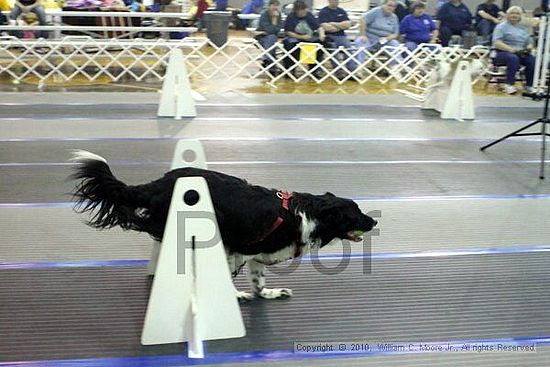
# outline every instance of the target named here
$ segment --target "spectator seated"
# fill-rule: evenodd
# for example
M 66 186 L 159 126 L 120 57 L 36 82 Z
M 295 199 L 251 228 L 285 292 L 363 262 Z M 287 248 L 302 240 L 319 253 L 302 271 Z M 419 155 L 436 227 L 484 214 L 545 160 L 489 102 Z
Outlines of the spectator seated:
M 288 16 L 285 21 L 284 29 L 286 33 L 286 37 L 283 42 L 284 48 L 290 53 L 292 57 L 285 57 L 283 61 L 285 69 L 290 70 L 295 70 L 295 64 L 292 58 L 299 61 L 300 49 L 297 45 L 301 42 L 316 43 L 322 43 L 324 40 L 324 30 L 319 28 L 318 20 L 314 17 L 312 13 L 308 11 L 308 7 L 304 0 L 296 0 L 293 5 L 293 11 Z M 317 60 L 320 65 L 322 59 L 322 52 L 317 51 L 316 55 Z M 316 77 L 320 77 L 319 71 L 314 73 Z M 315 67 L 315 64 L 309 64 L 310 69 Z
M 452 36 L 457 35 L 462 36 L 463 32 L 472 29 L 472 16 L 468 8 L 459 0 L 452 0 L 442 5 L 437 14 L 437 19 L 440 23 L 439 30 L 439 35 L 442 46 L 447 47 Z
M 276 59 L 276 52 L 277 48 L 274 46 L 278 40 L 278 35 L 282 28 L 282 19 L 279 7 L 279 0 L 270 0 L 269 2 L 268 9 L 261 14 L 257 30 L 257 34 L 255 37 L 264 49 L 269 51 L 262 60 L 262 64 L 264 68 L 270 67 L 269 72 L 273 75 L 278 74 L 279 72 L 278 68 L 273 65 Z
M 476 10 L 475 18 L 476 26 L 476 30 L 479 35 L 482 39 L 481 44 L 486 45 L 490 45 L 491 41 L 492 34 L 496 25 L 500 23 L 504 20 L 506 15 L 500 9 L 495 3 L 495 0 L 486 0 L 485 2 L 479 5 Z
M 407 48 L 412 51 L 421 43 L 437 43 L 438 32 L 437 27 L 433 19 L 429 15 L 425 14 L 425 4 L 421 2 L 416 2 L 411 5 L 411 14 L 406 16 L 400 23 L 400 32 L 403 37 L 403 40 Z
M 349 50 L 351 46 L 350 42 L 346 35 L 345 31 L 351 27 L 351 22 L 345 10 L 339 7 L 339 0 L 328 0 L 329 5 L 321 9 L 318 16 L 321 28 L 324 30 L 326 39 L 325 43 L 328 48 L 337 49 L 341 47 Z M 338 77 L 343 78 L 356 68 L 356 63 L 352 60 L 350 60 L 345 63 L 345 68 L 347 69 L 347 73 L 339 73 Z M 344 61 L 347 57 L 346 53 L 336 53 L 331 59 L 332 67 L 335 68 L 338 66 L 338 62 L 341 57 Z
M 383 47 L 395 47 L 399 46 L 398 35 L 399 37 L 399 22 L 397 17 L 394 13 L 396 6 L 396 0 L 385 0 L 383 5 L 370 10 L 366 14 L 361 20 L 360 35 L 355 41 L 358 49 L 363 48 L 371 52 Z M 393 64 L 399 63 L 403 60 L 401 56 L 395 54 Z M 363 63 L 366 55 L 362 52 L 358 54 L 359 63 Z
M 16 0 L 13 8 L 11 12 L 9 17 L 12 22 L 17 22 L 21 16 L 26 17 L 27 14 L 31 13 L 35 14 L 37 18 L 40 25 L 47 25 L 46 14 L 44 7 L 40 4 L 39 0 Z M 48 33 L 49 32 L 45 31 L 38 32 L 40 38 L 48 38 Z M 17 31 L 12 34 L 19 38 L 23 38 L 24 34 L 23 32 Z
M 496 54 L 494 58 L 494 64 L 506 64 L 506 83 L 505 92 L 508 94 L 514 94 L 517 90 L 515 86 L 516 75 L 521 65 L 525 66 L 525 72 L 526 82 L 524 92 L 528 93 L 532 93 L 532 89 L 534 75 L 535 59 L 531 53 L 532 45 L 529 32 L 526 26 L 520 23 L 523 12 L 521 8 L 517 6 L 511 6 L 507 12 L 507 20 L 501 23 L 496 26 L 493 35 L 493 46 L 496 50 Z

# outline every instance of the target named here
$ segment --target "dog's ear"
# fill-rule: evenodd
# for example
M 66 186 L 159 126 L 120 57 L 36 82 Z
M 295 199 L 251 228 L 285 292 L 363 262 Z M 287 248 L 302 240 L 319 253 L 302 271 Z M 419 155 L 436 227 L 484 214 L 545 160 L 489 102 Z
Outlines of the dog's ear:
M 341 221 L 343 217 L 342 214 L 344 208 L 340 203 L 336 202 L 329 202 L 321 206 L 321 216 L 324 220 L 332 222 L 336 222 Z
M 345 222 L 342 207 L 339 203 L 335 202 L 331 203 L 326 203 L 321 206 L 317 219 L 315 218 L 318 224 L 315 234 L 320 238 L 322 242 L 321 247 L 327 244 L 335 238 L 343 234 Z
M 333 193 L 329 192 L 327 192 L 323 195 L 325 196 L 336 197 Z

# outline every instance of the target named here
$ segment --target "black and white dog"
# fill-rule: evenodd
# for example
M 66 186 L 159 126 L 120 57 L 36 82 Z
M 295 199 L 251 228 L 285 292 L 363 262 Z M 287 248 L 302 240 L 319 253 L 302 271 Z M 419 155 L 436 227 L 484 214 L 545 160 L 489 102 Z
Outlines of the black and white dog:
M 221 235 L 226 251 L 231 272 L 236 276 L 244 264 L 248 264 L 251 287 L 256 296 L 269 299 L 292 296 L 291 289 L 269 289 L 265 287 L 265 266 L 274 264 L 303 255 L 313 248 L 323 247 L 336 238 L 357 242 L 362 240 L 363 233 L 370 231 L 378 222 L 362 213 L 356 203 L 350 200 L 337 197 L 330 193 L 315 195 L 304 193 L 287 193 L 252 185 L 241 179 L 214 171 L 192 168 L 183 168 L 170 171 L 161 178 L 146 184 L 129 186 L 114 177 L 104 157 L 85 151 L 75 151 L 72 161 L 78 163 L 72 178 L 78 181 L 74 193 L 77 203 L 74 208 L 80 213 L 89 212 L 93 214 L 88 224 L 101 229 L 119 226 L 126 230 L 146 232 L 158 241 L 162 240 L 174 185 L 179 177 L 201 176 L 207 181 Z M 251 299 L 254 294 L 238 291 L 237 296 L 241 299 Z

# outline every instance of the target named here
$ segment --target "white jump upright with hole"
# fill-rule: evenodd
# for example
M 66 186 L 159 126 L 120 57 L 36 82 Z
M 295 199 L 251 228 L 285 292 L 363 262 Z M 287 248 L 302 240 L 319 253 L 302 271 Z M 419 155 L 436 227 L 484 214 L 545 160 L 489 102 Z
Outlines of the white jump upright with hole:
M 159 106 L 157 114 L 160 117 L 173 117 L 180 120 L 183 117 L 194 117 L 197 115 L 188 74 L 184 57 L 182 51 L 178 48 L 174 48 L 171 52 L 167 69 L 163 84 Z
M 202 341 L 243 337 L 246 333 L 227 262 L 224 246 L 220 234 L 206 180 L 201 177 L 187 177 L 176 180 L 154 279 L 145 318 L 141 341 L 143 345 L 150 345 L 183 342 L 188 342 L 188 354 L 190 358 L 204 358 L 204 352 L 202 346 Z
M 203 169 L 207 169 L 206 159 L 203 147 L 200 141 L 196 140 L 192 140 L 180 139 L 177 143 L 175 148 L 171 165 L 171 170 L 182 168 L 191 167 Z M 155 240 L 152 245 L 152 251 L 149 263 L 148 264 L 148 275 L 154 275 L 155 273 L 161 244 Z
M 433 79 L 436 82 L 428 86 L 427 92 L 422 105 L 422 109 L 434 109 L 440 112 L 443 119 L 454 119 L 458 120 L 471 119 L 475 119 L 470 63 L 467 61 L 459 61 L 451 80 L 450 85 L 448 81 L 451 76 L 445 75 L 438 75 L 438 77 Z M 440 73 L 441 69 L 433 72 L 434 73 Z

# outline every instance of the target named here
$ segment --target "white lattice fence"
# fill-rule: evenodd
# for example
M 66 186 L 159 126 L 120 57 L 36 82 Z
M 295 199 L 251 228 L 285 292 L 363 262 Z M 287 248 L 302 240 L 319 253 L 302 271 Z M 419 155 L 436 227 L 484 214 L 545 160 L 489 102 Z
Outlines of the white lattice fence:
M 463 57 L 487 59 L 488 49 L 480 47 L 464 50 L 457 48 L 442 48 L 436 45 L 422 45 L 412 52 L 401 46 L 394 48 L 386 47 L 370 53 L 362 49 L 319 49 L 323 60 L 309 67 L 292 56 L 293 51 L 298 50 L 300 45 L 291 50 L 284 50 L 282 43 L 276 43 L 271 50 L 264 50 L 255 39 L 231 39 L 219 49 L 206 38 L 189 37 L 182 40 L 144 39 L 123 40 L 117 39 L 105 40 L 86 37 L 69 37 L 59 40 L 46 40 L 42 39 L 22 40 L 11 37 L 2 37 L 0 41 L 0 74 L 6 74 L 19 81 L 32 77 L 39 80 L 39 85 L 47 84 L 50 80 L 67 81 L 77 77 L 90 81 L 106 78 L 114 82 L 129 78 L 138 81 L 163 79 L 170 51 L 174 48 L 181 48 L 186 58 L 189 75 L 195 79 L 216 80 L 222 81 L 237 78 L 267 78 L 272 85 L 282 78 L 288 78 L 297 82 L 307 79 L 320 83 L 330 79 L 343 84 L 347 79 L 362 83 L 372 80 L 387 84 L 391 79 L 417 86 L 425 84 L 432 65 L 439 60 L 452 60 Z M 275 49 L 276 57 L 266 64 L 262 64 L 263 57 Z M 289 58 L 292 66 L 287 69 L 282 66 L 285 57 Z M 356 66 L 348 69 L 347 65 L 350 61 Z M 331 60 L 339 60 L 333 68 Z M 360 62 L 361 54 L 365 59 Z
M 361 49 L 348 49 L 340 48 L 336 49 L 318 48 L 323 60 L 310 68 L 300 63 L 299 59 L 292 56 L 295 51 L 299 51 L 301 46 L 297 45 L 290 50 L 285 50 L 281 44 L 275 44 L 268 52 L 275 49 L 277 56 L 252 76 L 257 77 L 266 73 L 271 79 L 272 83 L 282 78 L 287 78 L 298 82 L 308 78 L 318 83 L 330 79 L 340 84 L 348 80 L 354 80 L 362 84 L 368 81 L 372 80 L 385 84 L 392 80 L 420 86 L 425 84 L 429 76 L 429 72 L 435 64 L 441 61 L 453 61 L 464 58 L 482 60 L 486 70 L 489 51 L 486 47 L 476 46 L 470 49 L 463 49 L 456 47 L 444 48 L 439 45 L 422 44 L 412 52 L 403 45 L 396 47 L 385 47 L 372 52 Z M 284 69 L 282 60 L 286 57 L 290 59 L 292 66 Z M 278 68 L 280 73 L 276 74 L 269 71 Z M 346 66 L 350 63 L 354 64 L 353 69 Z M 477 78 L 485 73 L 483 69 Z M 360 54 L 364 55 L 361 61 Z M 334 67 L 332 60 L 336 61 Z
M 482 46 L 475 46 L 469 49 L 464 49 L 457 47 L 449 47 L 445 48 L 438 45 L 421 45 L 412 52 L 406 51 L 407 55 L 399 67 L 406 70 L 398 80 L 403 83 L 408 83 L 418 87 L 423 86 L 427 83 L 429 76 L 429 72 L 438 63 L 442 61 L 451 62 L 457 61 L 465 58 L 472 60 L 480 60 L 483 68 L 476 73 L 473 77 L 473 83 L 475 83 L 486 74 L 489 64 L 489 48 Z
M 226 44 L 219 48 L 205 38 L 196 40 L 201 40 L 200 47 L 195 47 L 186 55 L 192 58 L 195 67 L 194 74 L 204 79 L 213 79 L 217 80 L 232 79 L 239 77 L 245 77 L 252 78 L 257 76 L 261 61 L 261 57 L 264 51 L 255 39 L 237 39 L 229 40 Z

